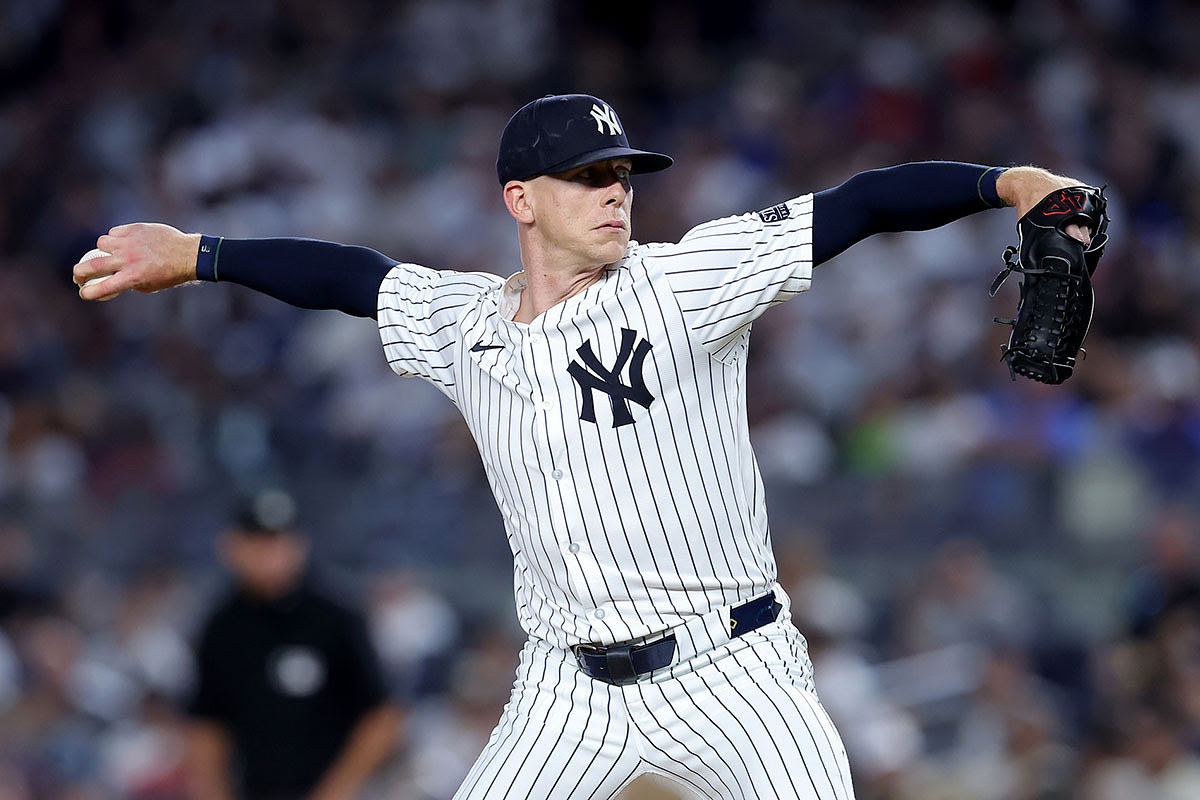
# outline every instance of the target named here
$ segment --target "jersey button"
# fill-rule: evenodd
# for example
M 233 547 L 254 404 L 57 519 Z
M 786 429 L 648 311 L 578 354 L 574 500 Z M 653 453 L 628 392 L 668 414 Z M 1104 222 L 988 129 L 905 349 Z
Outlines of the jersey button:
M 605 615 L 604 609 L 596 609 L 593 614 L 594 618 L 598 619 L 602 619 Z
M 581 548 L 578 543 L 572 542 L 567 548 L 570 553 L 575 554 L 579 553 Z
M 555 480 L 561 480 L 564 476 L 564 472 L 560 469 L 556 469 L 551 473 L 551 477 Z

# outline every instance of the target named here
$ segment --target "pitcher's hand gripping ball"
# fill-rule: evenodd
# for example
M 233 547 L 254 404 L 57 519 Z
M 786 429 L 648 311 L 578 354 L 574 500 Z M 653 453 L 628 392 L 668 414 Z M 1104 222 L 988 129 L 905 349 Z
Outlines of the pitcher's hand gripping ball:
M 86 253 L 80 258 L 78 263 L 83 263 L 92 259 L 100 257 L 106 257 L 112 254 L 98 248 L 94 248 Z M 108 279 L 111 275 L 105 275 L 92 278 L 86 281 L 83 285 L 88 286 L 103 282 Z M 109 300 L 116 296 L 116 293 L 105 297 L 97 298 L 101 301 Z
M 996 322 L 1013 326 L 1009 343 L 1002 347 L 1002 360 L 1006 361 L 1013 379 L 1018 375 L 1049 384 L 1058 384 L 1070 377 L 1092 319 L 1094 300 L 1091 278 L 1107 242 L 1106 200 L 1102 189 L 1080 186 L 1054 190 L 1018 220 L 1019 245 L 1006 247 L 1003 255 L 1005 267 L 992 283 L 990 293 L 993 297 L 1010 273 L 1022 273 L 1019 303 L 1015 319 L 995 318 Z M 1064 231 L 1071 224 L 1085 225 L 1092 233 L 1090 244 L 1085 244 Z

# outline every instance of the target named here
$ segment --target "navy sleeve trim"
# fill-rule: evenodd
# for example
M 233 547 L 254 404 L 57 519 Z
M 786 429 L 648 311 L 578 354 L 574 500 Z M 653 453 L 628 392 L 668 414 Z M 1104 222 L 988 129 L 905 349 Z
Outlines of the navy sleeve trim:
M 992 167 L 980 175 L 977 188 L 980 199 L 991 208 L 1003 208 L 1007 205 L 999 196 L 997 188 L 997 181 L 999 177 L 1008 168 L 1002 167 Z
M 217 262 L 221 241 L 221 237 L 202 235 L 197 255 L 196 271 L 197 279 L 205 281 L 217 281 Z
M 911 163 L 859 173 L 839 186 L 816 193 L 814 199 L 813 259 L 815 265 L 828 260 L 857 242 L 876 233 L 931 229 L 982 210 L 1004 206 L 996 191 L 996 180 L 1005 168 L 957 162 L 929 161 Z
M 370 248 L 300 238 L 234 239 L 202 236 L 197 261 L 197 277 L 202 280 L 238 283 L 299 307 L 314 309 L 334 309 L 355 316 L 376 318 L 378 290 L 384 278 L 398 262 Z

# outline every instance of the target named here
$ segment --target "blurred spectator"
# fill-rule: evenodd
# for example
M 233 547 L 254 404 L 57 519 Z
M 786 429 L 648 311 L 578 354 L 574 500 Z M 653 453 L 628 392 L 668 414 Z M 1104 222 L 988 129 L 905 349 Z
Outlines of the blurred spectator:
M 270 489 L 247 499 L 231 529 L 220 538 L 221 555 L 237 583 L 205 624 L 198 650 L 198 687 L 188 710 L 193 719 L 189 740 L 193 797 L 206 799 L 241 797 L 256 800 L 355 798 L 396 744 L 399 713 L 389 700 L 362 616 L 337 603 L 316 587 L 306 569 L 307 543 L 296 530 L 294 500 L 283 492 Z
M 868 605 L 852 584 L 828 572 L 824 546 L 812 536 L 794 533 L 780 549 L 779 557 L 780 579 L 791 597 L 794 622 L 807 639 L 821 701 L 840 733 L 855 772 L 858 790 L 864 798 L 887 796 L 895 782 L 915 765 L 923 750 L 924 738 L 916 716 L 893 701 L 884 688 L 874 655 L 862 642 L 870 622 Z
M 1186 613 L 1200 619 L 1200 519 L 1186 507 L 1163 508 L 1145 534 L 1149 562 L 1131 577 L 1126 598 L 1126 623 L 1128 632 L 1137 639 L 1145 639 L 1154 635 L 1161 624 L 1174 613 Z
M 1012 646 L 1028 644 L 1033 639 L 1035 620 L 1029 595 L 1011 579 L 997 572 L 992 566 L 985 550 L 978 541 L 962 539 L 950 541 L 941 548 L 934 560 L 911 588 L 912 593 L 908 607 L 899 621 L 898 642 L 903 652 L 923 652 L 961 644 L 987 645 L 1001 643 Z
M 171 701 L 160 695 L 148 694 L 137 708 L 106 730 L 99 743 L 101 772 L 106 784 L 113 787 L 119 796 L 133 800 L 163 800 L 167 798 L 183 798 L 188 796 L 187 745 L 187 724 L 176 711 Z
M 1022 652 L 1017 649 L 1001 649 L 993 652 L 988 659 L 980 685 L 960 719 L 950 757 L 951 771 L 965 791 L 963 796 L 991 800 L 1035 800 L 1068 796 L 1071 790 L 1074 753 L 1064 742 L 1054 698 L 1028 669 Z
M 459 637 L 458 620 L 453 608 L 438 595 L 424 586 L 416 575 L 396 571 L 374 577 L 370 601 L 371 631 L 393 694 L 407 700 L 444 691 L 452 649 Z
M 521 639 L 494 629 L 481 630 L 466 639 L 472 643 L 462 649 L 462 656 L 454 665 L 449 676 L 448 694 L 445 699 L 425 704 L 414 712 L 411 728 L 422 733 L 413 739 L 409 763 L 409 784 L 421 798 L 451 798 L 483 749 L 510 694 L 511 682 L 505 683 L 516 670 Z
M 1200 795 L 1200 757 L 1187 749 L 1180 727 L 1171 713 L 1142 708 L 1136 712 L 1123 734 L 1119 752 L 1093 766 L 1082 786 L 1082 797 L 1086 800 L 1115 800 L 1135 797 L 1150 800 L 1189 800 Z
M 35 546 L 27 531 L 19 527 L 0 523 L 0 624 L 4 624 L 16 615 L 27 612 L 44 600 L 36 585 L 35 568 Z

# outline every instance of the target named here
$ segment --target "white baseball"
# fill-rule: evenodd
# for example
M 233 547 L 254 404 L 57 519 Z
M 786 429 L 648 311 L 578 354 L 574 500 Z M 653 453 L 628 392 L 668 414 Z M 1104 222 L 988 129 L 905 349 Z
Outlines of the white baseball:
M 93 248 L 80 258 L 78 263 L 82 263 L 95 258 L 109 256 L 111 254 L 98 248 Z M 93 277 L 85 282 L 83 286 L 90 286 L 107 280 L 111 275 Z M 111 299 L 117 295 L 114 294 L 109 296 L 97 298 L 102 301 Z

